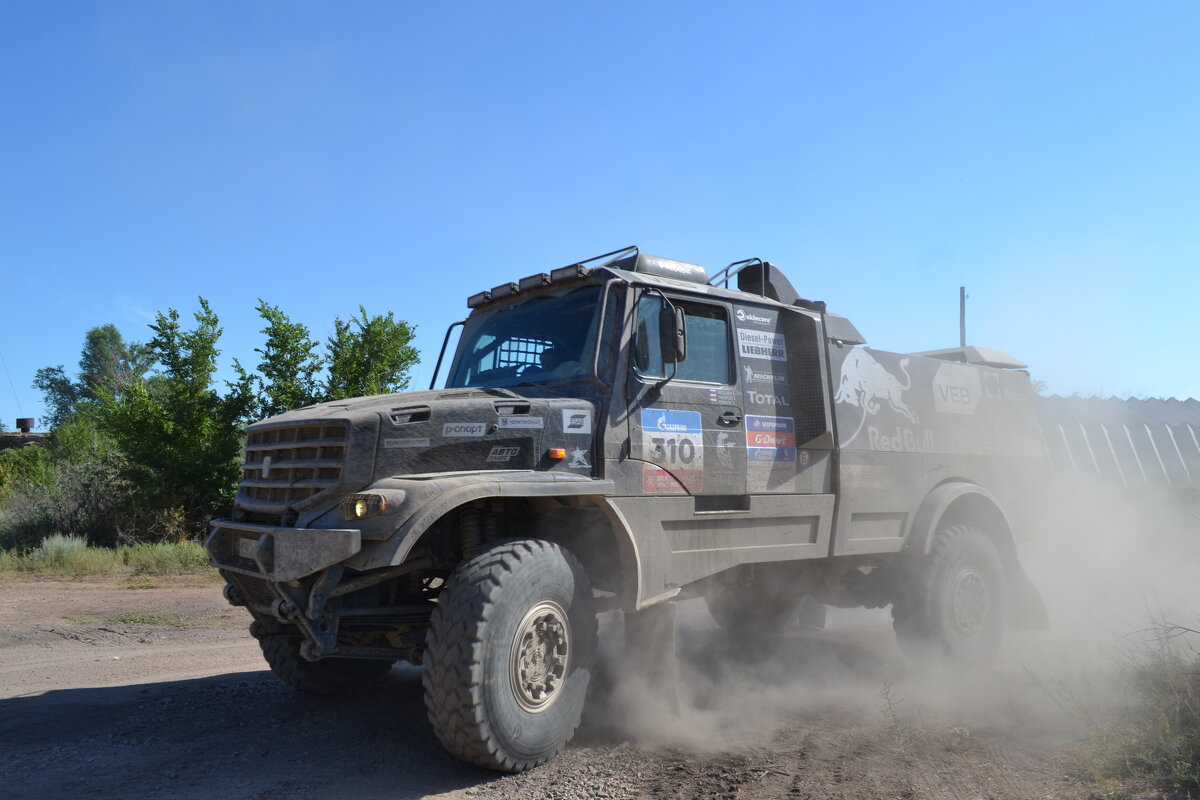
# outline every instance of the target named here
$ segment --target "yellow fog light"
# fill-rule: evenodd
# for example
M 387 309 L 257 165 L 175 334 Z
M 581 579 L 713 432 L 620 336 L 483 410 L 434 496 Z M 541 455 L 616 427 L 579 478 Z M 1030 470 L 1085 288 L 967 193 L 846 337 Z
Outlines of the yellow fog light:
M 354 520 L 386 511 L 388 506 L 386 498 L 376 494 L 353 494 L 343 499 L 340 507 L 343 518 L 347 520 Z

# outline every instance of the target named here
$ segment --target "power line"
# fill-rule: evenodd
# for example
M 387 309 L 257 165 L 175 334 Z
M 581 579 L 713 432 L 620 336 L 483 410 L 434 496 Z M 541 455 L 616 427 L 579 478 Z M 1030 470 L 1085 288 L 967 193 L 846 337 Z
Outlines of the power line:
M 15 384 L 12 379 L 1 350 L 0 352 L 0 363 L 3 367 L 11 387 L 19 416 L 24 416 L 22 406 L 16 391 Z

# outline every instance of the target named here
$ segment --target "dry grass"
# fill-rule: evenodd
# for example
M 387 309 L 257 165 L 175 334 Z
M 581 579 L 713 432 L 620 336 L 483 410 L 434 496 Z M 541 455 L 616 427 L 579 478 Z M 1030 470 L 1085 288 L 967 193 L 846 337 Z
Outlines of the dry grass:
M 0 573 L 63 578 L 103 577 L 128 578 L 130 588 L 147 588 L 153 585 L 150 576 L 203 573 L 211 570 L 207 554 L 201 545 L 190 541 L 131 545 L 109 548 L 91 546 L 83 537 L 54 535 L 44 539 L 38 547 L 24 552 L 14 550 L 0 551 Z

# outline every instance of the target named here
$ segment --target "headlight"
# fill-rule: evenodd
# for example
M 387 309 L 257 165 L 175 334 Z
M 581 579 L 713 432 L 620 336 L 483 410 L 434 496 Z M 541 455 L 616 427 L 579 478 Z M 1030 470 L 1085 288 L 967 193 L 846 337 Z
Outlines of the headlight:
M 388 507 L 387 499 L 377 494 L 355 494 L 345 497 L 342 501 L 340 507 L 341 513 L 344 519 L 350 521 L 385 512 Z

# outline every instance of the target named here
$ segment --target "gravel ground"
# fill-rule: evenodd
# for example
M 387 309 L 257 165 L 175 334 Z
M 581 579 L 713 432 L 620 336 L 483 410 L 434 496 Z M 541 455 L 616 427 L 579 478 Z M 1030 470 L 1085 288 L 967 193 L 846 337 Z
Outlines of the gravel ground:
M 484 798 L 519 800 L 578 798 L 1093 798 L 1121 789 L 1128 798 L 1151 793 L 1086 780 L 1078 767 L 1078 728 L 1055 711 L 1025 656 L 1039 648 L 1039 640 L 1013 642 L 1018 653 L 988 672 L 967 676 L 914 672 L 899 657 L 884 614 L 836 612 L 827 631 L 802 633 L 758 649 L 731 646 L 694 603 L 681 607 L 679 714 L 674 714 L 664 689 L 619 682 L 620 646 L 608 619 L 605 648 L 610 666 L 594 690 L 588 715 L 570 749 L 546 766 L 522 775 L 500 775 L 462 766 L 440 751 L 424 717 L 418 668 L 396 667 L 379 693 L 350 699 L 315 698 L 297 693 L 266 672 L 255 642 L 246 634 L 247 614 L 222 603 L 219 585 L 207 579 L 170 579 L 153 589 L 130 589 L 104 583 L 7 581 L 0 621 L 0 798 L 47 798 Z

